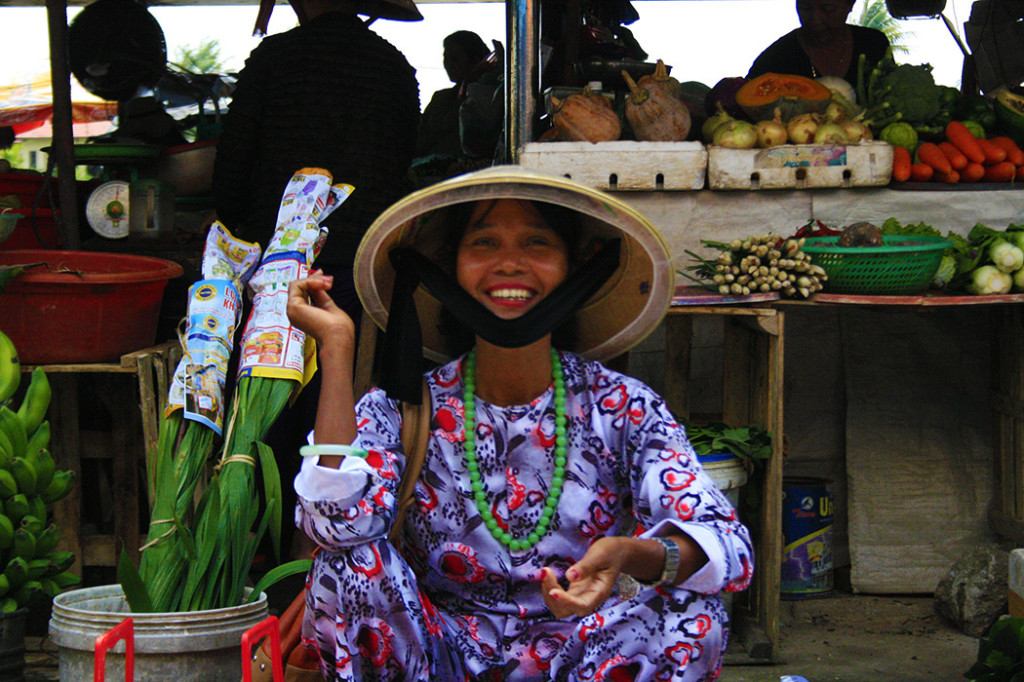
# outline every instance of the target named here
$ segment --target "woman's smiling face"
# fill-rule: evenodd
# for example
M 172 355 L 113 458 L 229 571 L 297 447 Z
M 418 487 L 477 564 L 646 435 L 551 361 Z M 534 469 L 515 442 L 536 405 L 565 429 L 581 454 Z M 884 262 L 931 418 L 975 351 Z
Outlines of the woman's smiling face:
M 509 199 L 480 202 L 474 207 L 466 229 L 459 243 L 456 261 L 457 282 L 489 310 L 504 320 L 520 316 L 553 291 L 568 275 L 568 245 L 529 202 Z

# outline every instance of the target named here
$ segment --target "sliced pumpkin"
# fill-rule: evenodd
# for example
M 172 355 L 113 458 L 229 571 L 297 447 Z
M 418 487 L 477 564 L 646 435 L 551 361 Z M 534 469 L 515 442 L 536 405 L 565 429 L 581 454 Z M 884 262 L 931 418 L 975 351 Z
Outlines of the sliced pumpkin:
M 736 93 L 736 102 L 753 121 L 769 120 L 774 118 L 777 109 L 781 114 L 781 120 L 785 122 L 797 115 L 808 113 L 823 113 L 829 104 L 832 94 L 829 88 L 813 79 L 797 75 L 787 74 L 766 73 L 747 81 Z

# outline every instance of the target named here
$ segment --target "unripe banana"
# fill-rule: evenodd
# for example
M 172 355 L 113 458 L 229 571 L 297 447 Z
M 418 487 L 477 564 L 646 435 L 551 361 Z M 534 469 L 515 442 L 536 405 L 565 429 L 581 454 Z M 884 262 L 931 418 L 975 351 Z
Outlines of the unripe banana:
M 46 488 L 40 492 L 40 497 L 44 503 L 49 504 L 58 501 L 70 493 L 75 480 L 75 475 L 73 471 L 69 470 L 59 470 L 54 473 L 50 482 Z
M 11 597 L 4 597 L 0 602 L 0 613 L 4 613 L 6 614 L 13 613 L 19 609 L 19 603 Z
M 15 555 L 25 558 L 27 560 L 33 560 L 36 556 L 36 540 L 34 534 L 24 528 L 17 528 L 14 533 L 13 551 Z
M 5 550 L 9 549 L 13 546 L 14 536 L 14 526 L 11 520 L 6 515 L 0 514 L 0 550 Z
M 61 593 L 61 589 L 53 579 L 49 578 L 40 578 L 39 581 L 42 587 L 42 591 L 46 597 L 51 599 Z
M 28 570 L 28 563 L 26 559 L 20 556 L 16 556 L 10 559 L 2 574 L 6 576 L 11 589 L 16 589 L 22 585 L 27 578 Z
M 68 571 L 65 571 L 48 576 L 62 589 L 65 589 L 79 584 L 82 580 L 78 576 Z
M 8 593 L 10 589 L 10 585 L 6 575 L 0 573 L 0 597 L 4 596 Z
M 48 420 L 43 420 L 28 437 L 27 448 L 27 454 L 30 456 L 36 453 L 41 449 L 47 448 L 50 442 L 51 432 L 50 424 Z
M 36 551 L 38 556 L 45 556 L 55 549 L 60 539 L 60 531 L 55 524 L 51 523 L 49 526 L 36 533 Z
M 21 375 L 20 363 L 16 349 L 10 338 L 0 331 L 0 404 L 3 404 L 11 398 L 17 390 L 20 383 Z
M 30 510 L 28 498 L 25 494 L 18 492 L 3 502 L 4 512 L 17 527 L 21 520 Z
M 22 421 L 27 434 L 33 433 L 45 417 L 50 403 L 52 390 L 47 375 L 41 367 L 37 366 L 33 370 L 30 382 L 17 414 Z
M 51 454 L 48 449 L 44 447 L 38 450 L 34 453 L 30 447 L 26 458 L 32 463 L 35 469 L 36 476 L 37 492 L 43 490 L 51 481 L 56 469 L 56 464 Z
M 75 552 L 59 550 L 48 553 L 45 557 L 48 561 L 50 565 L 51 575 L 58 574 L 67 571 L 75 561 Z
M 18 486 L 18 491 L 28 496 L 35 495 L 37 487 L 37 476 L 33 465 L 27 458 L 16 456 L 11 461 L 11 472 Z
M 9 469 L 10 458 L 13 458 L 14 446 L 4 431 L 0 429 L 0 469 Z
M 0 431 L 3 431 L 12 446 L 11 453 L 12 457 L 24 457 L 27 447 L 27 436 L 22 421 L 18 418 L 17 414 L 5 406 L 0 406 Z
M 29 509 L 28 515 L 30 515 L 45 522 L 47 515 L 46 505 L 38 494 L 28 497 Z
M 43 591 L 42 586 L 38 580 L 28 580 L 15 590 L 11 595 L 20 606 L 26 606 L 43 596 Z
M 33 559 L 28 562 L 27 580 L 38 580 L 46 575 L 50 571 L 52 570 L 49 560 L 44 558 L 40 559 Z
M 44 522 L 36 516 L 31 513 L 29 513 L 21 519 L 20 527 L 25 529 L 32 533 L 38 540 L 38 535 L 44 531 Z
M 12 473 L 8 470 L 4 469 L 0 469 L 0 500 L 5 500 L 18 492 L 18 485 Z

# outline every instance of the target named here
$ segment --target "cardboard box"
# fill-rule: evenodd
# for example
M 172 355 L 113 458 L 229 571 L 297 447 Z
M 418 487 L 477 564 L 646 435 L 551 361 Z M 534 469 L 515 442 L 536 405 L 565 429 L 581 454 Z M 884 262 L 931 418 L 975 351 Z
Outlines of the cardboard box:
M 702 143 L 694 141 L 670 142 L 647 142 L 618 140 L 609 142 L 538 142 L 525 144 L 521 150 L 519 163 L 524 167 L 569 178 L 600 190 L 617 191 L 696 190 L 704 188 L 707 151 Z
M 883 186 L 890 182 L 893 154 L 893 146 L 881 141 L 871 141 L 852 145 L 784 145 L 762 149 L 731 149 L 713 145 L 708 148 L 707 182 L 710 189 L 735 190 L 835 188 L 848 187 Z

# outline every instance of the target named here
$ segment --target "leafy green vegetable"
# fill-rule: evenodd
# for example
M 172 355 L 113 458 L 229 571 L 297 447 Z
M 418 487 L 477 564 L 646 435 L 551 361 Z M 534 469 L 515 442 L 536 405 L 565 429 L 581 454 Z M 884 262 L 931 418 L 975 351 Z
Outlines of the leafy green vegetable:
M 768 460 L 772 453 L 772 437 L 770 433 L 757 424 L 735 428 L 717 421 L 686 423 L 687 436 L 698 455 L 707 455 L 728 452 L 743 460 L 751 459 L 758 460 Z
M 860 56 L 859 71 L 859 90 L 858 97 L 865 105 L 864 120 L 876 134 L 892 122 L 903 121 L 910 123 L 920 132 L 941 132 L 941 127 L 950 120 L 954 104 L 949 95 L 943 88 L 935 83 L 931 65 L 895 64 L 891 47 L 886 56 L 866 74 L 864 55 Z
M 941 237 L 942 235 L 938 230 L 924 222 L 903 224 L 893 217 L 889 217 L 880 227 L 881 232 L 885 235 L 910 236 L 932 236 Z
M 980 640 L 977 661 L 963 676 L 972 682 L 1024 682 L 1024 618 L 1003 617 L 992 625 L 987 636 Z

